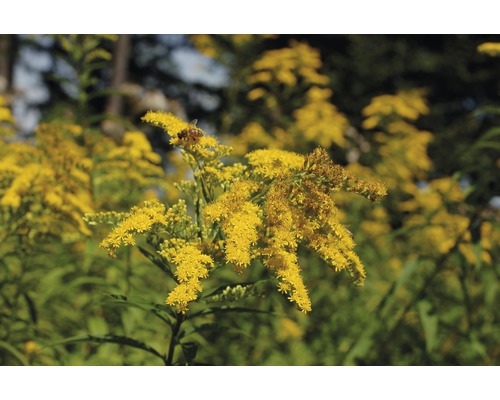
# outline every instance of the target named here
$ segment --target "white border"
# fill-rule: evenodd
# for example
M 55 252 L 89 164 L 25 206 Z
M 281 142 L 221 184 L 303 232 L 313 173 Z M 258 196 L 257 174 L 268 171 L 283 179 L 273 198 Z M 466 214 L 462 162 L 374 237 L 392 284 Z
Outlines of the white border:
M 500 2 L 481 0 L 470 1 L 428 0 L 411 1 L 391 0 L 273 0 L 236 1 L 232 0 L 142 0 L 138 2 L 105 0 L 88 0 L 84 2 L 61 0 L 5 1 L 1 8 L 2 18 L 0 33 L 186 33 L 319 33 L 323 34 L 370 33 L 419 33 L 447 34 L 470 33 L 493 34 L 500 33 L 499 13 Z
M 193 399 L 298 399 L 302 400 L 322 398 L 329 399 L 373 399 L 422 400 L 422 398 L 437 399 L 484 399 L 495 398 L 500 367 L 0 367 L 0 382 L 2 398 L 9 399 L 96 399 L 145 399 L 150 400 L 176 398 Z

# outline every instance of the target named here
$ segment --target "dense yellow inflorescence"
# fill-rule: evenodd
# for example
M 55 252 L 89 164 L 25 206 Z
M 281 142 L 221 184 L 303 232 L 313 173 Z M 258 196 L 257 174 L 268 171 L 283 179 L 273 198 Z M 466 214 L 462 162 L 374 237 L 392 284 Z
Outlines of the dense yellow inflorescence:
M 159 252 L 164 257 L 173 263 L 176 267 L 175 275 L 179 283 L 169 294 L 166 300 L 167 304 L 177 308 L 181 313 L 185 313 L 188 309 L 188 304 L 197 299 L 198 295 L 202 290 L 200 279 L 207 278 L 209 271 L 209 267 L 214 267 L 214 262 L 210 256 L 202 253 L 199 248 L 195 245 L 181 241 L 172 241 L 170 246 Z
M 196 300 L 202 289 L 202 280 L 206 278 L 211 268 L 229 264 L 238 272 L 243 272 L 257 257 L 278 279 L 278 290 L 283 293 L 304 312 L 311 312 L 312 306 L 297 258 L 297 247 L 302 244 L 317 252 L 335 271 L 347 271 L 356 283 L 362 284 L 365 277 L 363 266 L 353 250 L 354 242 L 346 229 L 340 222 L 340 213 L 330 195 L 337 191 L 350 191 L 375 201 L 386 194 L 385 186 L 377 182 L 361 181 L 351 173 L 332 162 L 325 150 L 317 149 L 306 156 L 278 149 L 257 150 L 247 155 L 248 165 L 225 165 L 220 159 L 229 154 L 230 149 L 219 144 L 217 140 L 198 128 L 190 126 L 173 115 L 149 111 L 143 119 L 166 130 L 171 137 L 171 143 L 180 149 L 182 157 L 193 169 L 194 181 L 180 182 L 179 187 L 190 196 L 194 204 L 194 214 L 189 215 L 184 204 L 167 209 L 158 202 L 148 202 L 142 207 L 133 209 L 100 244 L 113 256 L 121 245 L 134 245 L 136 235 L 142 233 L 159 246 L 159 253 L 171 267 L 178 284 L 169 294 L 166 301 L 183 313 L 187 312 L 189 303 Z M 105 219 L 106 216 L 97 216 L 90 220 Z M 197 140 L 190 140 L 191 133 Z
M 318 145 L 327 148 L 333 145 L 341 147 L 346 146 L 345 133 L 349 126 L 347 118 L 331 102 L 332 90 L 324 86 L 329 83 L 329 78 L 321 73 L 322 62 L 319 51 L 304 43 L 291 40 L 288 47 L 264 52 L 252 65 L 252 71 L 245 80 L 252 86 L 246 97 L 254 103 L 254 107 L 263 107 L 257 120 L 249 122 L 237 137 L 229 138 L 229 142 L 234 148 L 234 154 L 242 156 L 252 150 L 262 148 L 297 149 L 306 152 Z M 284 110 L 283 104 L 290 105 L 289 98 L 294 99 L 292 108 Z
M 471 220 L 464 208 L 466 194 L 455 179 L 448 177 L 429 179 L 432 163 L 428 155 L 428 147 L 434 136 L 430 132 L 419 130 L 413 123 L 421 116 L 429 112 L 422 90 L 401 91 L 394 95 L 386 95 L 375 97 L 363 111 L 365 117 L 363 128 L 373 130 L 373 141 L 377 148 L 377 160 L 367 168 L 357 163 L 349 164 L 348 169 L 355 174 L 369 178 L 376 176 L 384 180 L 392 194 L 391 198 L 395 213 L 403 213 L 402 224 L 405 240 L 404 251 L 415 254 L 436 256 L 448 254 L 458 243 L 458 250 L 470 264 L 491 263 L 491 256 L 487 247 L 492 237 L 487 228 L 481 228 L 481 242 L 474 244 L 470 231 Z M 363 213 L 362 220 L 359 227 L 363 235 L 382 249 L 390 248 L 387 235 L 392 231 L 388 212 L 382 208 L 374 208 Z
M 41 124 L 36 131 L 36 146 L 15 142 L 3 144 L 0 150 L 0 209 L 4 234 L 11 236 L 19 234 L 25 230 L 29 232 L 28 238 L 34 242 L 40 237 L 48 235 L 59 237 L 64 241 L 72 241 L 76 238 L 90 235 L 90 231 L 80 216 L 93 210 L 93 204 L 90 192 L 92 159 L 88 158 L 83 147 L 77 143 L 77 138 L 82 134 L 81 128 L 74 124 Z
M 321 65 L 321 61 L 319 51 L 311 47 L 306 44 L 291 40 L 290 47 L 276 50 L 267 51 L 262 57 L 254 63 L 253 68 L 256 71 L 248 80 L 251 85 L 258 82 L 266 83 L 271 81 L 275 81 L 287 86 L 294 86 L 298 83 L 298 79 L 302 79 L 308 83 L 313 84 L 325 84 L 329 81 L 327 77 L 318 73 L 317 70 Z
M 92 233 L 82 215 L 92 213 L 95 208 L 113 210 L 130 209 L 149 187 L 161 187 L 160 180 L 164 176 L 160 156 L 153 152 L 145 135 L 140 132 L 129 132 L 124 135 L 122 143 L 118 144 L 94 131 L 86 130 L 79 125 L 54 121 L 40 124 L 36 129 L 30 141 L 18 141 L 17 137 L 3 137 L 7 128 L 12 130 L 9 134 L 14 134 L 15 122 L 4 99 L 0 98 L 0 212 L 0 239 L 4 244 L 0 250 L 0 257 L 21 239 L 31 250 L 55 237 L 65 243 L 80 243 Z M 101 219 L 116 222 L 119 214 L 111 212 L 107 216 L 101 215 Z M 134 199 L 134 193 L 138 194 L 136 199 L 129 203 L 130 199 Z M 124 236 L 125 242 L 131 238 Z
M 207 205 L 204 210 L 204 217 L 209 222 L 216 222 L 220 224 L 222 230 L 226 236 L 225 247 L 226 261 L 234 265 L 237 271 L 241 271 L 249 265 L 251 260 L 251 247 L 256 244 L 258 237 L 257 228 L 261 225 L 261 221 L 259 217 L 259 207 L 247 200 L 253 192 L 257 191 L 258 185 L 253 182 L 243 181 L 237 181 L 230 190 L 221 195 L 216 201 Z

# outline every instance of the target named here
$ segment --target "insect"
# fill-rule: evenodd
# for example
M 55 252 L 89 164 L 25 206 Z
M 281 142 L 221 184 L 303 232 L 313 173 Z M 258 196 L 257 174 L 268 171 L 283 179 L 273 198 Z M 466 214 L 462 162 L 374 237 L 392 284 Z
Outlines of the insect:
M 204 132 L 199 128 L 196 126 L 197 122 L 197 118 L 189 123 L 187 127 L 180 131 L 177 135 L 177 137 L 181 140 L 190 144 L 194 144 L 198 142 L 200 137 L 204 136 Z

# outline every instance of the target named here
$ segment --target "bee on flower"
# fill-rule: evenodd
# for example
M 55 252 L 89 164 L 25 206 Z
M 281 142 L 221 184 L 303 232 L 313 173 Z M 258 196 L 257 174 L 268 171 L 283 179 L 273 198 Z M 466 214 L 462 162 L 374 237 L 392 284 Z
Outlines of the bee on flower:
M 184 142 L 191 144 L 195 144 L 199 142 L 200 138 L 204 136 L 204 132 L 199 128 L 196 126 L 197 122 L 197 119 L 194 120 L 190 122 L 186 128 L 182 130 L 178 133 L 177 134 L 178 139 Z

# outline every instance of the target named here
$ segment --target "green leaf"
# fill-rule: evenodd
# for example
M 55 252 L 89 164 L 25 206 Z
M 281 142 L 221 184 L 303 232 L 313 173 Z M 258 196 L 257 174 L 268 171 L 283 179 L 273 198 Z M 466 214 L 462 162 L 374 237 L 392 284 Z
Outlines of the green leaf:
M 473 115 L 476 117 L 489 114 L 499 114 L 500 116 L 500 107 L 496 106 L 488 105 L 479 108 L 473 112 Z
M 406 262 L 402 271 L 396 283 L 396 289 L 397 289 L 404 285 L 404 284 L 409 278 L 416 270 L 418 266 L 418 262 L 416 258 L 415 259 L 411 259 Z
M 167 264 L 159 257 L 156 256 L 144 248 L 140 246 L 138 246 L 139 251 L 152 262 L 164 272 L 178 284 L 177 280 Z
M 27 366 L 30 364 L 29 363 L 25 356 L 19 351 L 14 347 L 8 343 L 4 341 L 0 341 L 0 348 L 2 348 L 5 350 L 17 359 L 23 366 Z
M 371 334 L 363 337 L 359 340 L 356 343 L 350 350 L 346 356 L 343 365 L 353 365 L 357 364 L 357 360 L 363 360 L 372 348 L 374 344 L 374 340 Z
M 222 306 L 220 307 L 211 307 L 196 313 L 187 316 L 185 320 L 196 318 L 194 317 L 209 315 L 209 314 L 226 313 L 244 313 L 267 314 L 275 314 L 271 311 L 265 311 L 261 310 L 242 307 L 236 307 Z
M 431 353 L 435 348 L 437 344 L 438 320 L 438 316 L 433 314 L 433 307 L 431 303 L 427 300 L 423 300 L 417 303 L 417 308 L 424 331 L 425 336 L 426 348 L 426 352 Z
M 131 347 L 139 349 L 150 353 L 165 361 L 164 356 L 150 346 L 144 343 L 134 339 L 128 337 L 108 334 L 104 335 L 92 335 L 80 336 L 68 338 L 64 340 L 56 342 L 44 347 L 51 347 L 66 344 L 71 344 L 88 342 L 99 343 L 113 343 L 117 344 Z
M 23 296 L 25 299 L 27 303 L 29 311 L 30 317 L 34 324 L 36 324 L 38 320 L 38 315 L 35 304 L 34 304 L 32 300 L 28 295 L 28 294 L 23 292 Z
M 152 302 L 133 296 L 128 297 L 124 295 L 108 293 L 108 296 L 114 300 L 112 301 L 106 301 L 106 303 L 119 304 L 124 306 L 138 308 L 144 311 L 150 312 L 152 313 L 170 326 L 172 327 L 173 321 L 169 320 L 166 316 L 161 314 L 165 313 L 175 319 L 176 315 L 169 307 L 165 305 Z
M 98 317 L 89 317 L 87 321 L 88 329 L 88 331 L 92 334 L 100 334 L 104 332 L 108 331 L 108 325 L 105 319 Z
M 478 340 L 477 336 L 474 331 L 470 336 L 470 338 L 471 348 L 479 355 L 484 359 L 488 359 L 488 353 L 486 347 Z
M 181 343 L 181 346 L 185 360 L 188 365 L 191 364 L 196 356 L 198 348 L 198 344 L 194 342 L 184 342 L 186 343 Z
M 194 326 L 186 329 L 182 332 L 182 336 L 180 337 L 186 337 L 192 334 L 197 333 L 199 334 L 205 332 L 210 332 L 215 331 L 219 329 L 219 325 L 217 323 L 211 322 L 209 323 L 204 323 L 198 326 Z
M 467 151 L 469 152 L 480 149 L 485 148 L 500 149 L 500 144 L 497 137 L 500 137 L 500 127 L 494 127 L 485 132 Z

